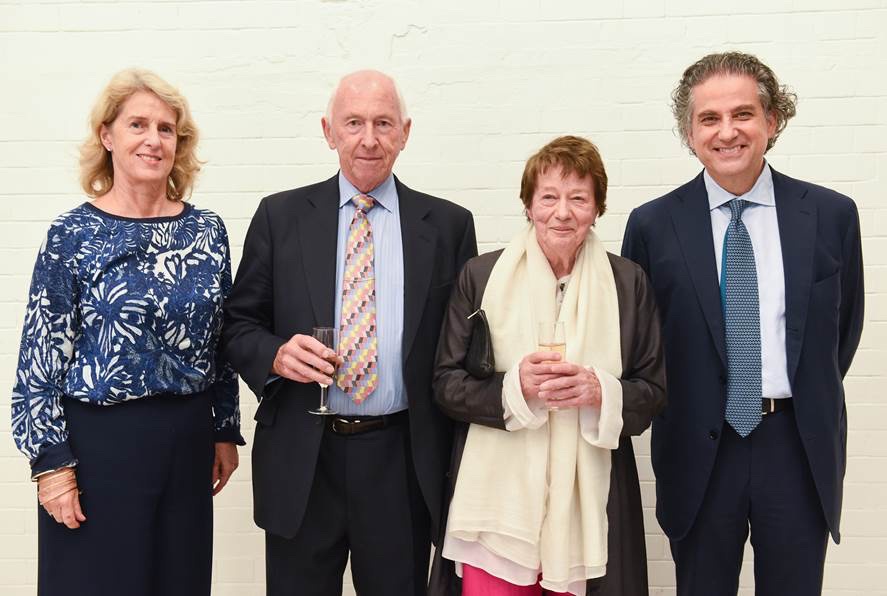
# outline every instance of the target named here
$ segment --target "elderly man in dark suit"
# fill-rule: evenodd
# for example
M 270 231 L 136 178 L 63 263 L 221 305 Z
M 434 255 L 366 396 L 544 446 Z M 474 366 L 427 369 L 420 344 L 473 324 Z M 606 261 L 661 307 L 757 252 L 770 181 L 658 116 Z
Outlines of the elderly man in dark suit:
M 740 53 L 709 54 L 687 69 L 672 97 L 681 138 L 704 165 L 704 171 L 689 183 L 636 209 L 629 218 L 622 253 L 640 264 L 650 276 L 662 318 L 667 368 L 668 407 L 653 421 L 652 460 L 657 482 L 657 518 L 671 541 L 679 595 L 736 595 L 744 544 L 750 532 L 754 555 L 756 595 L 807 596 L 820 593 L 828 532 L 838 543 L 847 429 L 843 382 L 859 342 L 863 320 L 863 273 L 858 212 L 852 200 L 834 191 L 778 173 L 763 158 L 795 112 L 795 97 L 781 86 L 772 70 L 753 56 Z
M 327 144 L 338 152 L 340 172 L 328 180 L 263 198 L 250 225 L 234 287 L 225 305 L 224 347 L 227 357 L 261 401 L 256 416 L 253 462 L 255 521 L 266 530 L 267 594 L 276 596 L 339 595 L 348 554 L 357 593 L 380 596 L 425 594 L 431 538 L 436 535 L 451 444 L 451 423 L 431 402 L 432 365 L 442 317 L 455 276 L 477 249 L 471 213 L 457 205 L 407 188 L 391 173 L 396 159 L 408 140 L 411 123 L 393 79 L 380 72 L 360 71 L 342 78 L 321 121 Z M 308 412 L 318 404 L 318 383 L 330 386 L 329 409 L 337 415 L 315 416 Z M 336 327 L 337 343 L 329 348 L 312 336 L 312 327 Z

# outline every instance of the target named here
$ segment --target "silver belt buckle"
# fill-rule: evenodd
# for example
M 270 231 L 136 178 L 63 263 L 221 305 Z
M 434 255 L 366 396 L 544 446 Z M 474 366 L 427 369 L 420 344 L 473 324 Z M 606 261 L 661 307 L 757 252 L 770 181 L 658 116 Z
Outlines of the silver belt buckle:
M 333 422 L 331 426 L 332 430 L 337 434 L 341 434 L 345 435 L 350 434 L 346 431 L 350 430 L 351 421 L 347 419 L 339 417 L 336 417 Z M 338 425 L 342 425 L 341 431 L 336 429 Z

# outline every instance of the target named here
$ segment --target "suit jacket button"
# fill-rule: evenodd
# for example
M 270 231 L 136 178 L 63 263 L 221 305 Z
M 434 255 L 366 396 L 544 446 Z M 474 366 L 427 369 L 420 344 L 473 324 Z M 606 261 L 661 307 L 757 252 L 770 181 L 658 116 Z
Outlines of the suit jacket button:
M 718 432 L 714 430 L 713 430 L 709 432 L 709 438 L 712 440 L 717 440 L 718 436 Z

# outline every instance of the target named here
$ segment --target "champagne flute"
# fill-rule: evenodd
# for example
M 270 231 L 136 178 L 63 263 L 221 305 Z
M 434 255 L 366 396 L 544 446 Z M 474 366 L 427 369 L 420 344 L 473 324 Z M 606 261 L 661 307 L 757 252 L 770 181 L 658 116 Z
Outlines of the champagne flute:
M 560 362 L 565 361 L 566 354 L 565 337 L 565 327 L 562 321 L 556 322 L 543 322 L 538 324 L 538 342 L 537 349 L 541 352 L 558 352 L 561 356 Z M 549 410 L 559 410 L 558 406 L 549 406 Z M 559 361 L 548 361 L 551 362 L 557 362 Z
M 331 327 L 314 327 L 312 331 L 312 336 L 319 341 L 325 346 L 334 350 L 335 340 L 335 330 Z M 328 407 L 327 398 L 328 385 L 319 383 L 321 392 L 319 408 L 308 410 L 308 414 L 321 415 L 334 415 L 338 413 Z M 331 376 L 335 377 L 335 371 Z

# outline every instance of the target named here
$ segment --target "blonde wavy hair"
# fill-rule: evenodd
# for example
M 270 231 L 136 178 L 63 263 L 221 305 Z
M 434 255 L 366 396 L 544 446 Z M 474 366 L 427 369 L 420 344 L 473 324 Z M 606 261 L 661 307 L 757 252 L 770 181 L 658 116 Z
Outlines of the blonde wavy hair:
M 102 126 L 110 126 L 117 117 L 123 104 L 136 92 L 143 91 L 152 93 L 166 103 L 176 114 L 176 128 L 177 140 L 174 164 L 167 180 L 166 194 L 168 199 L 176 201 L 183 200 L 190 196 L 196 176 L 200 169 L 202 162 L 197 158 L 196 151 L 199 135 L 186 99 L 177 89 L 151 71 L 134 68 L 129 68 L 115 74 L 94 104 L 89 119 L 89 134 L 80 148 L 80 183 L 87 196 L 95 198 L 105 195 L 113 188 L 114 176 L 111 152 L 106 149 L 101 140 Z

